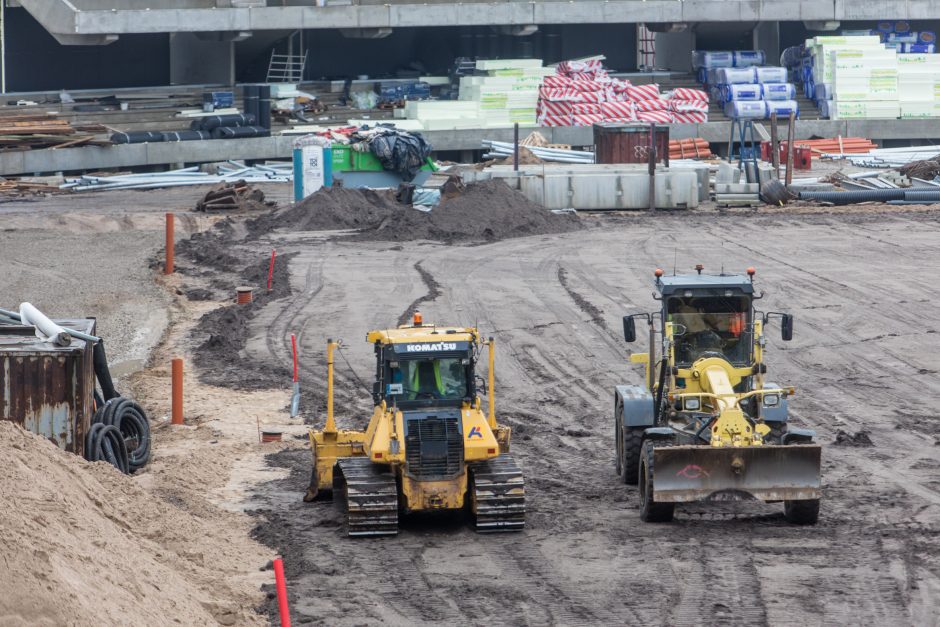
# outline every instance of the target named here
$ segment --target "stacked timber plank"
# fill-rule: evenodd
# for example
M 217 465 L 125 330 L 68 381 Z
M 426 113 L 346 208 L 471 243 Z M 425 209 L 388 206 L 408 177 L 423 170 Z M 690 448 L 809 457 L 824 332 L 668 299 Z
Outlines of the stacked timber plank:
M 0 116 L 0 151 L 25 150 L 44 148 L 57 148 L 106 143 L 89 134 L 80 134 L 76 128 L 67 121 L 46 113 L 31 113 L 14 115 Z

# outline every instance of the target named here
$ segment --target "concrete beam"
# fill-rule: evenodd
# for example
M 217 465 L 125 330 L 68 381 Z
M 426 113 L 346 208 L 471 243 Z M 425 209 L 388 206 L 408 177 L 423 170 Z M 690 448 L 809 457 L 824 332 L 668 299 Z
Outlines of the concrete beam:
M 260 138 L 141 144 L 38 150 L 0 153 L 0 176 L 27 175 L 37 173 L 68 172 L 188 163 L 200 163 L 250 159 L 287 159 L 291 157 L 294 136 L 275 136 L 268 138 Z M 808 120 L 797 122 L 796 139 L 807 139 L 813 137 L 865 137 L 874 140 L 940 140 L 940 131 L 935 120 Z M 512 142 L 512 128 L 476 130 L 425 131 L 424 136 L 437 151 L 481 150 L 483 139 Z M 730 122 L 712 122 L 703 124 L 671 124 L 670 135 L 673 139 L 700 137 L 711 143 L 726 144 L 730 133 Z M 569 144 L 573 146 L 589 146 L 593 144 L 593 129 L 589 127 L 555 127 L 537 129 L 552 143 Z M 534 129 L 523 128 L 523 136 Z
M 151 0 L 151 9 L 116 8 L 104 10 L 95 5 L 77 7 L 67 0 L 19 0 L 51 33 L 63 35 L 111 35 L 129 33 L 159 33 L 207 31 L 253 31 L 298 29 L 430 27 L 448 24 L 477 25 L 680 22 L 746 22 L 812 20 L 878 20 L 889 14 L 894 19 L 940 19 L 940 5 L 930 0 L 681 0 L 511 0 L 499 2 L 446 2 L 442 0 L 420 3 L 409 0 L 388 0 L 380 4 L 359 4 L 316 6 L 274 6 L 250 8 L 174 8 L 166 8 L 167 1 Z

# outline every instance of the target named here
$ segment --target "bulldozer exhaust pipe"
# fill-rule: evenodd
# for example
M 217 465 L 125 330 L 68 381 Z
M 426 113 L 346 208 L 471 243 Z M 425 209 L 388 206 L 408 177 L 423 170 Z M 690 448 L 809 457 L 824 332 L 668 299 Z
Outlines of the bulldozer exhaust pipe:
M 771 445 L 721 448 L 692 445 L 654 448 L 653 501 L 658 502 L 678 502 L 758 499 L 764 501 L 798 500 L 819 499 L 821 491 L 821 446 L 812 444 L 800 445 Z

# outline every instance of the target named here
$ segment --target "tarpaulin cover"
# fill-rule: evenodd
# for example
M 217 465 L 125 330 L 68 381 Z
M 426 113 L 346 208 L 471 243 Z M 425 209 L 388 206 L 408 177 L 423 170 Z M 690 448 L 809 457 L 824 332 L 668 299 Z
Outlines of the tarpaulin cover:
M 418 133 L 411 133 L 385 128 L 378 128 L 368 140 L 371 152 L 379 159 L 384 169 L 397 173 L 406 182 L 413 180 L 430 155 L 432 149 L 430 144 Z

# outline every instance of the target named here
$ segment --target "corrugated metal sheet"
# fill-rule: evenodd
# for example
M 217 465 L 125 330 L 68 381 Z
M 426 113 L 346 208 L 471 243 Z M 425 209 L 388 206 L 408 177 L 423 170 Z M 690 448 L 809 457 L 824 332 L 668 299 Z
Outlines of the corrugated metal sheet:
M 45 436 L 61 448 L 82 455 L 84 451 L 84 437 L 89 427 L 93 411 L 94 376 L 92 346 L 84 341 L 73 338 L 71 346 L 61 347 L 37 339 L 33 326 L 0 326 L 0 419 L 13 421 L 32 432 Z M 54 321 L 61 326 L 91 334 L 95 332 L 95 319 L 67 319 Z

